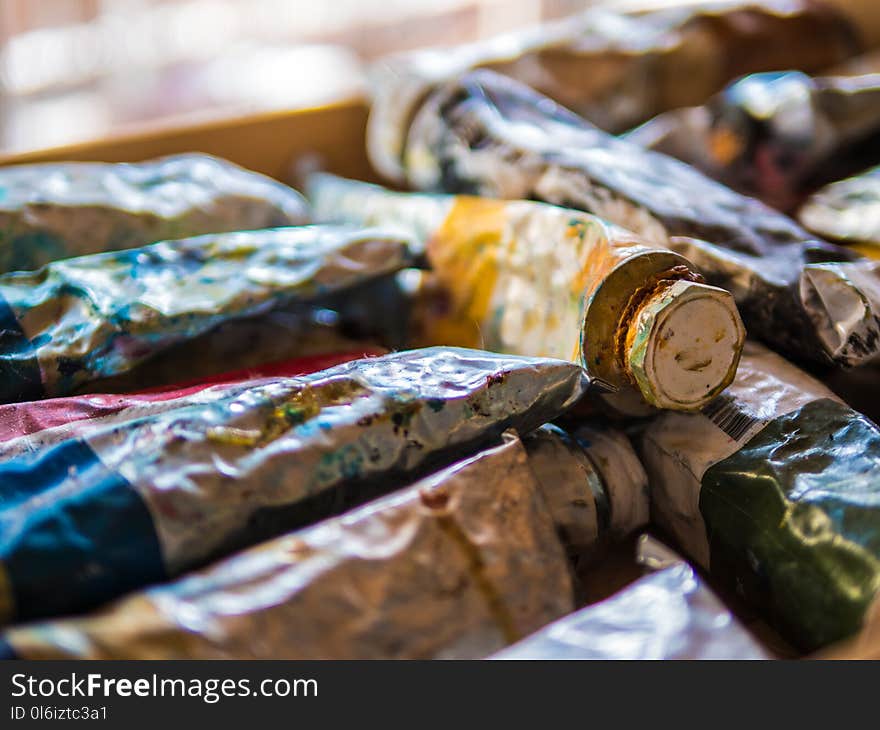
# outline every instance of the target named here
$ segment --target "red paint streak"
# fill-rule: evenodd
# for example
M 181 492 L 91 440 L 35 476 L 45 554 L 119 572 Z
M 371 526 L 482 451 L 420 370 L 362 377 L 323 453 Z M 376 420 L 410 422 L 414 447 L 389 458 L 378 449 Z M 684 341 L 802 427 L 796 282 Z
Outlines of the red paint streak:
M 195 380 L 123 394 L 90 394 L 28 402 L 0 405 L 0 442 L 76 421 L 101 418 L 145 402 L 167 401 L 188 396 L 215 385 L 231 384 L 268 377 L 289 377 L 317 372 L 352 360 L 384 354 L 381 350 L 366 349 L 349 352 L 324 354 L 267 363 L 256 367 L 226 372 L 205 379 Z

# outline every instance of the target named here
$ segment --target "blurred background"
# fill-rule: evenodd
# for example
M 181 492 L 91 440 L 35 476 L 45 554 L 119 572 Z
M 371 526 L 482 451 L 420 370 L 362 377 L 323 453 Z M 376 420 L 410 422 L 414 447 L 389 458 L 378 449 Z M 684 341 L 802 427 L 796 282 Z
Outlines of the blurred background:
M 311 106 L 360 93 L 364 87 L 363 64 L 389 52 L 417 47 L 466 41 L 574 12 L 596 3 L 590 0 L 273 0 L 0 0 L 0 150 L 12 152 L 90 139 L 145 123 L 176 123 L 266 109 Z

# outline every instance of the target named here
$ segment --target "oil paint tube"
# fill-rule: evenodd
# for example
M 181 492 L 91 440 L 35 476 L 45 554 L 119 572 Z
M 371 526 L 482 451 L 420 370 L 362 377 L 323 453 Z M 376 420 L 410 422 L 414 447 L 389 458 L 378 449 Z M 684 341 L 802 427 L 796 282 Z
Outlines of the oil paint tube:
M 515 641 L 574 609 L 574 600 L 567 562 L 520 442 L 511 435 L 502 444 L 480 452 L 431 475 L 406 488 L 337 517 L 269 541 L 172 582 L 138 592 L 87 616 L 24 625 L 7 630 L 0 640 L 7 653 L 25 659 L 67 658 L 94 659 L 389 659 L 480 658 Z
M 0 512 L 0 609 L 4 622 L 85 610 L 129 590 L 172 577 L 244 546 L 326 517 L 413 480 L 422 471 L 446 465 L 511 427 L 525 433 L 553 419 L 585 395 L 591 382 L 580 367 L 559 360 L 518 357 L 456 348 L 429 348 L 352 361 L 314 374 L 227 385 L 229 396 L 216 398 L 208 389 L 195 394 L 197 402 L 132 419 L 118 418 L 97 429 L 87 427 L 62 441 L 0 461 L 4 500 Z
M 733 377 L 745 333 L 735 305 L 728 292 L 701 283 L 684 257 L 652 245 L 589 214 L 532 201 L 506 201 L 468 196 L 395 193 L 376 186 L 322 174 L 310 177 L 309 194 L 317 217 L 359 225 L 378 225 L 410 235 L 424 248 L 430 269 L 451 300 L 450 311 L 435 320 L 425 316 L 419 324 L 426 342 L 485 348 L 503 352 L 568 359 L 583 365 L 591 375 L 617 388 L 635 390 L 650 406 L 684 410 L 699 408 L 724 389 Z
M 521 84 L 488 71 L 476 71 L 431 94 L 414 118 L 407 140 L 406 169 L 410 183 L 418 188 L 510 198 L 531 198 L 586 211 L 624 227 L 654 245 L 669 248 L 685 256 L 710 283 L 732 292 L 748 331 L 780 351 L 805 362 L 854 366 L 874 358 L 880 350 L 880 307 L 871 290 L 861 290 L 852 275 L 856 270 L 873 279 L 870 263 L 852 251 L 815 238 L 788 217 L 754 199 L 736 193 L 678 160 L 611 136 Z M 841 319 L 841 307 L 847 314 L 861 308 L 861 315 L 852 319 Z M 839 262 L 853 262 L 843 271 L 835 266 Z M 818 264 L 823 268 L 817 274 L 811 268 Z M 823 336 L 834 329 L 834 338 Z
M 824 185 L 860 172 L 870 165 L 880 163 L 880 79 L 878 75 L 811 77 L 800 71 L 753 74 L 738 80 L 704 105 L 670 112 L 657 117 L 627 134 L 626 140 L 680 159 L 739 192 L 756 197 L 775 208 L 791 213 L 812 192 Z
M 652 519 L 677 541 L 687 555 L 754 606 L 792 644 L 807 652 L 876 628 L 880 617 L 880 427 L 839 400 L 830 390 L 782 358 L 755 343 L 747 342 L 735 382 L 700 414 L 661 414 L 641 436 L 641 455 L 651 483 Z
M 35 269 L 55 260 L 143 246 L 158 241 L 215 233 L 303 224 L 309 221 L 309 212 L 301 195 L 286 185 L 218 158 L 202 154 L 184 154 L 138 163 L 61 162 L 0 167 L 0 272 Z
M 369 150 L 375 168 L 391 179 L 401 181 L 401 160 L 409 119 L 425 95 L 438 85 L 476 68 L 492 69 L 531 86 L 610 132 L 619 133 L 668 110 L 701 104 L 730 81 L 749 73 L 797 68 L 810 72 L 819 71 L 857 55 L 864 46 L 854 25 L 862 21 L 855 12 L 851 20 L 832 6 L 810 0 L 735 0 L 719 3 L 696 3 L 637 12 L 601 7 L 590 8 L 580 14 L 464 45 L 404 52 L 379 61 L 372 70 L 375 92 L 371 112 Z
M 180 342 L 195 338 L 226 322 L 263 313 L 273 308 L 310 300 L 401 268 L 409 262 L 408 240 L 384 231 L 332 226 L 303 226 L 209 235 L 54 262 L 34 272 L 14 272 L 0 277 L 0 401 L 5 403 L 72 394 L 83 384 L 121 373 Z

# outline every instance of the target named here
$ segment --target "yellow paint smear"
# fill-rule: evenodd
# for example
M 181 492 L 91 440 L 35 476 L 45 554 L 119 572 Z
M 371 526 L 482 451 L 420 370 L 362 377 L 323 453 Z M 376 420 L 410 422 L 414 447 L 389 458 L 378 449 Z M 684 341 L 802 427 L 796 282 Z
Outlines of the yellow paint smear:
M 460 195 L 456 200 L 443 224 L 428 241 L 427 254 L 437 280 L 450 296 L 451 311 L 449 323 L 436 322 L 434 331 L 448 339 L 460 337 L 461 341 L 447 341 L 443 344 L 474 347 L 479 345 L 479 324 L 490 318 L 492 301 L 498 277 L 499 257 L 504 242 L 507 216 L 506 202 Z

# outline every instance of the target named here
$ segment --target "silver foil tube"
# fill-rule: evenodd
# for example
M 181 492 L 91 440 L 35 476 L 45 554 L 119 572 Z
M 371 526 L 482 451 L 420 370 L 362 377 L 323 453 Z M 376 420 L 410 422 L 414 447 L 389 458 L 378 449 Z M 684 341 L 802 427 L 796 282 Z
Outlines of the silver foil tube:
M 866 166 L 880 162 L 880 144 L 876 141 L 880 127 L 880 75 L 811 77 L 799 71 L 755 74 L 737 81 L 702 106 L 673 111 L 659 116 L 626 135 L 627 140 L 675 157 L 696 167 L 709 176 L 744 194 L 751 195 L 780 210 L 792 211 L 804 200 L 805 196 L 823 185 L 864 170 Z
M 811 264 L 857 260 L 855 252 L 814 238 L 791 219 L 756 200 L 738 194 L 679 161 L 606 134 L 550 100 L 509 79 L 487 71 L 477 71 L 430 95 L 414 118 L 408 135 L 405 167 L 410 183 L 417 187 L 508 198 L 530 198 L 584 210 L 629 229 L 655 245 L 667 247 L 685 256 L 710 283 L 732 292 L 749 332 L 782 351 L 804 361 L 857 365 L 874 358 L 880 350 L 880 304 L 870 292 L 858 288 L 848 274 L 832 267 L 823 272 L 821 290 L 812 293 L 817 279 L 809 274 Z M 864 316 L 852 322 L 838 319 L 834 301 L 839 295 L 868 303 Z M 831 329 L 839 331 L 833 346 L 820 334 Z M 865 328 L 874 334 L 864 338 Z
M 174 576 L 238 548 L 336 513 L 408 482 L 420 474 L 453 461 L 511 428 L 525 433 L 557 417 L 584 395 L 590 383 L 582 368 L 563 361 L 510 356 L 453 348 L 431 348 L 357 360 L 302 377 L 274 378 L 230 386 L 226 394 L 202 390 L 184 408 L 152 409 L 133 421 L 122 414 L 105 422 L 76 422 L 65 440 L 0 461 L 0 481 L 8 498 L 0 508 L 0 613 L 7 621 L 83 610 L 137 587 Z
M 157 241 L 214 233 L 302 224 L 309 221 L 308 208 L 298 192 L 276 181 L 217 158 L 202 154 L 185 154 L 138 163 L 113 164 L 88 162 L 48 163 L 0 167 L 0 272 L 34 269 L 58 259 L 142 246 Z
M 374 166 L 387 177 L 401 181 L 401 155 L 410 118 L 423 97 L 437 86 L 477 67 L 494 70 L 531 86 L 610 132 L 621 132 L 667 110 L 702 103 L 730 81 L 747 73 L 795 68 L 815 72 L 855 55 L 863 46 L 848 19 L 824 3 L 807 0 L 734 0 L 722 3 L 693 3 L 632 13 L 605 7 L 594 7 L 570 17 L 464 45 L 407 52 L 381 60 L 372 69 L 375 91 L 371 112 L 368 148 Z
M 179 580 L 132 595 L 92 615 L 12 628 L 0 640 L 20 658 L 141 659 L 386 659 L 479 658 L 523 637 L 574 608 L 572 586 L 567 564 L 520 442 L 511 434 L 503 445 L 488 449 L 436 473 L 395 494 L 316 525 L 263 544 Z
M 54 262 L 36 271 L 0 274 L 0 402 L 14 402 L 70 394 L 86 383 L 123 373 L 178 343 L 194 339 L 221 324 L 299 302 L 306 302 L 400 269 L 409 262 L 408 239 L 383 230 L 327 226 L 305 226 L 210 235 L 152 244 L 145 247 Z
M 876 167 L 853 177 L 832 183 L 817 191 L 808 198 L 800 209 L 798 215 L 800 221 L 805 227 L 819 235 L 854 248 L 870 258 L 880 259 L 880 167 Z
M 636 581 L 604 601 L 588 606 L 560 619 L 527 638 L 493 655 L 491 659 L 766 659 L 772 658 L 715 595 L 693 568 L 674 552 L 653 538 L 643 534 L 637 543 L 637 561 L 655 572 Z
M 493 655 L 491 659 L 508 660 L 681 660 L 687 659 L 756 660 L 771 658 L 706 585 L 696 572 L 687 563 L 680 562 L 642 578 L 606 600 L 586 607 L 557 621 L 518 643 Z

